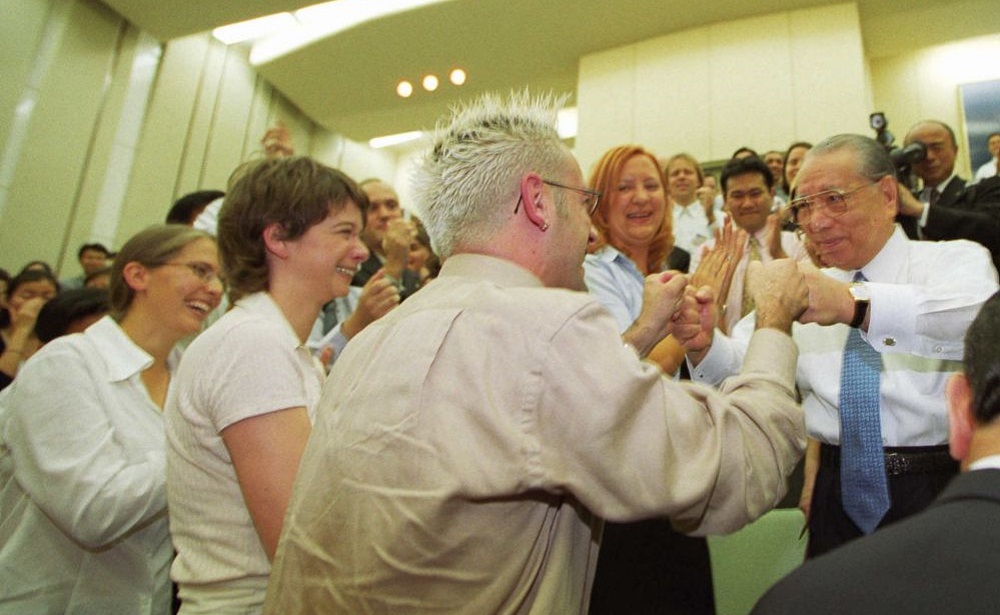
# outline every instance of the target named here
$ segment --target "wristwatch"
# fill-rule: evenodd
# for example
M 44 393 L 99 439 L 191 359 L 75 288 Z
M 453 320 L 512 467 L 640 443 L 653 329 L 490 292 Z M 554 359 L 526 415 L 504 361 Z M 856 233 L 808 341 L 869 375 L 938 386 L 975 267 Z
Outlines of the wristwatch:
M 863 323 L 867 315 L 870 305 L 870 295 L 866 285 L 860 282 L 855 282 L 850 284 L 849 291 L 854 301 L 854 314 L 849 326 L 853 328 L 859 328 Z

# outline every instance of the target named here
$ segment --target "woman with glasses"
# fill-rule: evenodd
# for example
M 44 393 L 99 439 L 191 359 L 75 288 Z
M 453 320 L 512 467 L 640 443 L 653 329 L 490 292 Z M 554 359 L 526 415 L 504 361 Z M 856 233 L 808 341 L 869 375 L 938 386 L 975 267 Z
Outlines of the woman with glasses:
M 590 187 L 603 193 L 600 202 L 590 219 L 598 232 L 597 247 L 585 260 L 585 278 L 588 289 L 616 320 L 620 332 L 624 332 L 638 317 L 642 307 L 644 279 L 670 268 L 673 251 L 672 219 L 664 187 L 665 179 L 654 155 L 639 146 L 618 146 L 606 152 L 597 163 L 590 178 Z M 624 612 L 668 612 L 714 613 L 707 545 L 704 539 L 690 538 L 674 532 L 666 518 L 632 523 L 606 523 L 591 598 L 590 612 L 595 615 Z M 717 296 L 724 296 L 735 259 L 725 260 L 735 248 L 734 240 L 718 241 L 720 247 L 704 257 L 691 283 L 713 285 Z M 648 356 L 668 374 L 676 374 L 684 358 L 684 351 L 672 336 L 667 336 Z
M 168 453 L 167 482 L 173 540 L 178 554 L 171 571 L 181 597 L 181 613 L 260 613 L 282 523 L 325 373 L 305 343 L 323 305 L 346 294 L 359 267 L 369 256 L 360 238 L 366 197 L 348 176 L 303 156 L 250 162 L 233 174 L 218 218 L 218 241 L 233 308 L 190 344 L 179 367 L 177 386 L 166 411 Z
M 2 400 L 4 441 L 13 470 L 0 481 L 0 613 L 171 613 L 171 590 L 168 568 L 173 555 L 166 510 L 164 425 L 161 412 L 171 383 L 174 344 L 199 330 L 206 316 L 219 302 L 223 288 L 215 274 L 218 267 L 216 243 L 208 234 L 180 225 L 150 227 L 131 238 L 119 252 L 112 269 L 110 314 L 79 333 L 52 340 L 27 361 Z

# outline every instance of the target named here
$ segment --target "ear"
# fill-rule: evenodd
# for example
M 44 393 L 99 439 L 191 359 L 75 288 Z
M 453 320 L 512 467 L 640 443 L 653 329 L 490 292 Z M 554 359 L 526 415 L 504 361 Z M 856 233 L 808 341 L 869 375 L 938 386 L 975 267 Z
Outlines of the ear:
M 288 247 L 288 242 L 285 236 L 285 231 L 281 224 L 275 222 L 267 225 L 263 230 L 262 237 L 266 251 L 278 258 L 284 259 L 288 257 L 289 252 Z
M 528 173 L 522 178 L 520 186 L 520 194 L 521 204 L 529 221 L 543 232 L 548 229 L 547 218 L 550 214 L 550 208 L 543 201 L 542 195 L 544 184 L 540 176 L 534 173 Z
M 890 175 L 884 177 L 879 180 L 879 189 L 882 196 L 884 205 L 887 210 L 894 219 L 898 211 L 898 189 L 899 185 L 894 177 Z
M 139 262 L 134 261 L 130 261 L 123 267 L 123 278 L 127 285 L 135 291 L 144 291 L 148 287 L 149 279 L 149 270 Z
M 971 387 L 965 374 L 956 373 L 948 381 L 946 387 L 946 397 L 948 404 L 949 442 L 949 450 L 952 457 L 960 461 L 965 459 L 968 455 L 975 422 L 973 415 Z

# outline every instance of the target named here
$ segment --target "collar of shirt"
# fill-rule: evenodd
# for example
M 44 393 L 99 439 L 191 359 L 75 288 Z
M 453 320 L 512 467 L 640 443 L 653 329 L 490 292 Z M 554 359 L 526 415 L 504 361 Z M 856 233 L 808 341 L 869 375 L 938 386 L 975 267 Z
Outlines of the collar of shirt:
M 634 270 L 640 277 L 644 277 L 638 270 L 635 264 L 631 259 L 618 249 L 611 245 L 607 244 L 597 251 L 593 253 L 593 257 L 603 262 L 612 263 Z
M 980 458 L 973 462 L 968 466 L 968 470 L 991 469 L 1000 469 L 1000 454 L 996 454 Z
M 839 280 L 848 282 L 852 280 L 856 271 L 862 271 L 868 281 L 876 282 L 883 281 L 892 281 L 898 279 L 900 270 L 905 267 L 909 256 L 909 240 L 897 223 L 889 239 L 876 256 L 859 270 L 851 270 L 847 271 L 835 268 L 825 269 L 826 273 Z
M 673 208 L 676 216 L 693 217 L 697 217 L 700 212 L 704 216 L 704 210 L 699 205 L 697 200 L 696 200 L 685 206 L 675 201 Z
M 234 307 L 245 310 L 251 313 L 262 315 L 270 320 L 284 322 L 284 329 L 287 335 L 286 340 L 291 348 L 306 348 L 305 344 L 301 343 L 294 329 L 270 294 L 265 291 L 261 291 L 241 298 Z
M 124 381 L 146 369 L 153 364 L 153 357 L 135 343 L 124 331 L 114 319 L 109 316 L 105 316 L 85 330 L 84 334 L 100 353 L 107 366 L 108 375 L 111 382 Z
M 485 279 L 504 287 L 544 287 L 540 279 L 530 271 L 510 261 L 501 258 L 480 254 L 462 253 L 453 255 L 447 258 L 442 266 L 439 276 L 461 276 Z
M 768 232 L 768 228 L 766 224 L 755 233 L 748 234 L 750 238 L 751 237 L 756 238 L 762 250 L 770 252 L 767 248 L 769 244 Z M 749 240 L 747 243 L 747 248 L 749 248 Z
M 958 174 L 953 172 L 946 180 L 935 186 L 925 186 L 921 193 L 921 201 L 925 203 L 929 203 L 931 191 L 935 188 L 939 194 L 943 194 L 946 188 L 954 178 L 955 179 Z

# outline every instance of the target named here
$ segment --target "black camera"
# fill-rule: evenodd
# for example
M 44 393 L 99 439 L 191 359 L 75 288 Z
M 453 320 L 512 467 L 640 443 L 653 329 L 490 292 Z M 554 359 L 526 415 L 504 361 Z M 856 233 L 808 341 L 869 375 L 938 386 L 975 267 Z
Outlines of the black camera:
M 913 189 L 916 185 L 916 180 L 912 172 L 912 166 L 926 159 L 926 146 L 918 141 L 901 148 L 895 145 L 895 137 L 888 129 L 888 121 L 883 112 L 875 112 L 870 115 L 870 127 L 876 131 L 876 139 L 888 152 L 895 171 L 895 176 L 898 181 L 909 189 Z

